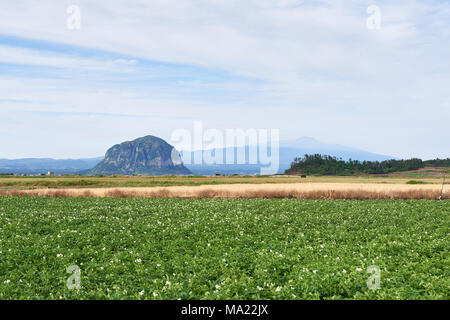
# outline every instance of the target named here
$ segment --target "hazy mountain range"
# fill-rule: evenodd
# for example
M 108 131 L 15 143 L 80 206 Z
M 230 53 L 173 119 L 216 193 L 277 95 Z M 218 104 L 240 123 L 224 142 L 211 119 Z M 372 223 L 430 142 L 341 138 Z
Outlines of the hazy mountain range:
M 114 172 L 106 170 L 105 164 L 93 171 L 90 170 L 102 162 L 106 157 L 95 157 L 97 158 L 71 159 L 31 158 L 10 160 L 8 159 L 0 159 L 0 173 L 29 174 L 35 174 L 46 173 L 50 170 L 56 174 L 77 174 L 98 173 L 102 172 L 110 174 Z M 289 168 L 291 163 L 295 157 L 300 157 L 306 154 L 326 154 L 347 160 L 351 158 L 354 160 L 381 161 L 396 158 L 391 156 L 372 153 L 363 150 L 332 144 L 321 142 L 309 137 L 303 137 L 292 141 L 280 141 L 279 156 L 279 171 L 280 173 Z M 226 164 L 220 165 L 194 164 L 190 164 L 184 161 L 184 166 L 194 174 L 204 175 L 223 174 L 260 174 L 261 165 L 257 164 Z M 246 158 L 248 159 L 249 146 L 235 148 L 235 154 L 241 149 L 245 148 Z M 225 148 L 221 151 L 224 156 L 230 151 L 230 148 Z M 131 171 L 122 171 L 115 172 L 116 174 L 131 173 Z M 181 151 L 183 161 L 187 152 Z M 202 153 L 202 151 L 195 151 L 195 153 Z
M 46 173 L 50 170 L 56 174 L 71 174 L 80 172 L 80 171 L 92 168 L 101 161 L 102 161 L 104 157 L 97 157 L 95 158 L 73 159 L 63 159 L 41 158 L 26 158 L 9 160 L 11 159 L 0 159 L 0 173 L 30 174 L 37 174 Z
M 331 144 L 322 142 L 310 137 L 303 137 L 292 141 L 280 141 L 279 148 L 279 173 L 284 173 L 285 170 L 289 168 L 292 161 L 297 157 L 301 157 L 307 154 L 323 154 L 334 156 L 346 160 L 350 159 L 364 161 L 382 161 L 396 158 L 391 156 L 372 153 L 362 150 L 339 145 Z M 259 174 L 262 167 L 266 167 L 259 164 L 226 164 L 218 165 L 194 164 L 193 160 L 199 152 L 205 154 L 205 151 L 197 151 L 191 152 L 192 164 L 184 160 L 186 151 L 181 151 L 182 158 L 186 167 L 195 174 L 209 175 L 217 173 L 222 174 Z M 233 148 L 235 155 L 240 151 L 246 154 L 248 160 L 249 146 Z M 232 148 L 223 148 L 220 152 L 224 157 L 223 163 L 226 163 L 226 155 Z

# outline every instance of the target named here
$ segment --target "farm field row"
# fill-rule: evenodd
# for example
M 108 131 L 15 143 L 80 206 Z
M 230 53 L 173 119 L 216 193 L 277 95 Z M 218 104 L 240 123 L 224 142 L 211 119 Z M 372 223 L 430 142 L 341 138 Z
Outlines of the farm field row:
M 413 179 L 428 184 L 438 184 L 442 183 L 442 177 L 385 177 L 363 176 L 359 177 L 351 176 L 347 177 L 331 176 L 311 176 L 304 178 L 297 176 L 284 176 L 281 175 L 277 176 L 152 176 L 107 176 L 103 177 L 93 176 L 28 176 L 24 177 L 18 176 L 0 176 L 0 189 L 19 189 L 56 187 L 60 188 L 109 187 L 145 187 L 188 186 L 210 185 L 221 184 L 235 184 L 300 183 L 369 183 L 392 184 L 404 184 Z
M 450 299 L 449 255 L 450 245 L 448 234 L 450 201 L 410 200 L 367 200 L 227 199 L 153 199 L 0 197 L 0 299 L 364 299 Z M 366 271 L 379 270 L 379 286 L 368 289 L 367 282 L 375 275 Z M 74 278 L 73 270 L 80 270 L 79 289 L 66 286 Z

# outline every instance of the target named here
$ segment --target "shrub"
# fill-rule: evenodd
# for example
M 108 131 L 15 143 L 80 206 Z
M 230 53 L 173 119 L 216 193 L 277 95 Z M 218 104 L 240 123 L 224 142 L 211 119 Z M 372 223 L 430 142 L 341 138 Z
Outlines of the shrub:
M 410 180 L 405 183 L 407 184 L 427 184 L 427 182 L 423 181 L 414 180 Z

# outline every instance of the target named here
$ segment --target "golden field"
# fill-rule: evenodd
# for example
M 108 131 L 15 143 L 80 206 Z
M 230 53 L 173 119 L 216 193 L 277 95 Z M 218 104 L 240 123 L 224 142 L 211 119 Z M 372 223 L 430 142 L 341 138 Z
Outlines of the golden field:
M 5 176 L 0 177 L 0 195 L 36 196 L 53 197 L 156 197 L 181 198 L 302 198 L 319 199 L 323 198 L 342 199 L 435 199 L 440 197 L 449 198 L 448 184 L 442 185 L 443 177 L 420 177 L 414 178 L 402 176 L 391 177 L 385 176 L 351 176 L 347 177 L 329 176 L 313 176 L 307 177 L 275 175 L 277 176 L 161 176 L 157 177 L 141 176 L 108 176 L 104 177 L 92 176 L 27 176 L 23 177 Z M 412 180 L 418 184 L 406 184 Z
M 326 198 L 333 199 L 437 199 L 442 195 L 446 199 L 450 196 L 449 187 L 436 184 L 419 185 L 366 183 L 293 183 L 261 184 L 233 184 L 190 186 L 152 187 L 94 188 L 35 189 L 31 190 L 3 190 L 0 194 L 7 195 L 53 197 L 154 197 L 177 198 L 295 198 L 318 199 Z

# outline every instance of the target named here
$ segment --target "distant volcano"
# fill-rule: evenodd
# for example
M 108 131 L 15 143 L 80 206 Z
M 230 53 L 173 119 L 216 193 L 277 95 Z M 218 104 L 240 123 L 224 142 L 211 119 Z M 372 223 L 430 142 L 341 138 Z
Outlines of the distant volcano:
M 162 139 L 151 135 L 139 138 L 132 141 L 128 141 L 115 145 L 107 150 L 104 160 L 98 164 L 87 173 L 92 174 L 99 174 L 108 175 L 115 174 L 130 175 L 134 174 L 151 175 L 187 175 L 191 173 L 183 164 L 177 150 L 172 146 Z

